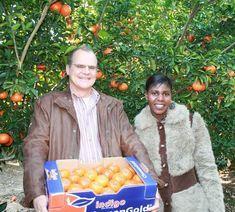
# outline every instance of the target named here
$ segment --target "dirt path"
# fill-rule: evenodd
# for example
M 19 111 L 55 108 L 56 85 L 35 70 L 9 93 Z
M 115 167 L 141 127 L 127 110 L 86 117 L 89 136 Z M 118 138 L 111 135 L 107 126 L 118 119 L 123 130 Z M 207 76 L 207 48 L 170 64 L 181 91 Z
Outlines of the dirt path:
M 21 201 L 24 196 L 23 191 L 23 187 L 22 183 L 23 179 L 23 169 L 21 165 L 17 163 L 11 162 L 3 166 L 3 170 L 0 174 L 0 204 L 6 202 L 8 203 L 6 211 L 9 212 L 16 212 L 20 211 L 24 212 L 28 211 L 32 212 L 36 210 L 23 208 L 20 204 Z M 234 171 L 233 174 L 232 174 L 228 172 L 223 172 L 225 173 L 221 173 L 221 177 L 223 185 L 225 197 L 226 207 L 226 212 L 234 212 L 235 210 L 235 180 Z

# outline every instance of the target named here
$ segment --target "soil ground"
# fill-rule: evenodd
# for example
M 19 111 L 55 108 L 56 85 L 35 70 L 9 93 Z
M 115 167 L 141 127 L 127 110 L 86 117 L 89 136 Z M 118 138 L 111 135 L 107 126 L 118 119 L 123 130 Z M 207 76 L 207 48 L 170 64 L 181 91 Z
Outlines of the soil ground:
M 25 208 L 20 204 L 24 196 L 23 191 L 23 187 L 22 183 L 23 179 L 23 170 L 22 165 L 16 162 L 12 161 L 13 162 L 9 162 L 3 166 L 0 167 L 2 167 L 2 171 L 0 171 L 0 205 L 5 202 L 7 202 L 7 207 L 5 211 L 8 212 L 25 212 L 29 211 L 32 212 L 36 210 Z M 235 210 L 235 171 L 225 171 L 220 173 L 221 179 L 223 186 L 224 191 L 226 208 L 226 212 L 234 212 Z

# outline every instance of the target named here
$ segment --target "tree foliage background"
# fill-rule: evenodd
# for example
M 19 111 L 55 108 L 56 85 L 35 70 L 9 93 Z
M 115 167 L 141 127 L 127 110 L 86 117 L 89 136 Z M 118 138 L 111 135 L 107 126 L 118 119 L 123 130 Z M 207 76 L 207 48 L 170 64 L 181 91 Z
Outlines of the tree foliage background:
M 7 92 L 7 97 L 0 99 L 0 133 L 8 133 L 14 140 L 10 146 L 0 145 L 0 160 L 4 161 L 9 159 L 16 158 L 22 161 L 22 139 L 26 136 L 35 100 L 42 95 L 50 91 L 65 89 L 67 82 L 64 72 L 67 54 L 76 47 L 84 43 L 89 44 L 97 54 L 101 76 L 97 81 L 95 87 L 103 92 L 123 100 L 126 111 L 132 122 L 134 117 L 146 104 L 144 96 L 144 86 L 146 78 L 153 73 L 161 71 L 166 74 L 174 80 L 174 100 L 186 104 L 191 110 L 200 112 L 207 123 L 211 135 L 216 161 L 221 169 L 227 166 L 227 162 L 234 163 L 235 159 L 234 131 L 235 57 L 235 6 L 232 0 L 217 1 L 213 0 L 194 0 L 190 1 L 164 0 L 154 1 L 138 0 L 65 0 L 60 2 L 70 5 L 72 12 L 70 16 L 64 17 L 58 12 L 52 11 L 48 8 L 56 1 L 50 0 L 13 1 L 5 0 L 0 2 L 0 93 Z M 111 81 L 128 84 L 128 89 L 123 92 L 109 84 Z M 24 96 L 21 101 L 14 101 L 11 97 L 16 92 Z M 199 86 L 192 83 L 199 81 L 205 87 L 200 91 Z

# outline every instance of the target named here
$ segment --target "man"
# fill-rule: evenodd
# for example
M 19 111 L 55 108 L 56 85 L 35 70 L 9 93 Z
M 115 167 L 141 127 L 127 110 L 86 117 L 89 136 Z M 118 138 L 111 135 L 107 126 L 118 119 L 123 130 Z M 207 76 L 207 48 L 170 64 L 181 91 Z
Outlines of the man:
M 36 210 L 42 212 L 47 211 L 47 199 L 45 194 L 44 181 L 44 171 L 43 166 L 45 161 L 50 160 L 78 158 L 82 162 L 93 162 L 98 161 L 103 157 L 127 156 L 134 155 L 143 163 L 147 165 L 152 175 L 156 180 L 156 174 L 145 148 L 134 132 L 123 109 L 122 103 L 114 98 L 98 92 L 92 87 L 96 81 L 97 65 L 97 59 L 93 51 L 85 46 L 73 51 L 69 57 L 66 71 L 69 78 L 69 89 L 64 92 L 52 92 L 39 99 L 35 104 L 34 113 L 28 136 L 25 138 L 23 147 L 24 159 L 24 181 L 25 203 L 28 207 L 32 202 Z

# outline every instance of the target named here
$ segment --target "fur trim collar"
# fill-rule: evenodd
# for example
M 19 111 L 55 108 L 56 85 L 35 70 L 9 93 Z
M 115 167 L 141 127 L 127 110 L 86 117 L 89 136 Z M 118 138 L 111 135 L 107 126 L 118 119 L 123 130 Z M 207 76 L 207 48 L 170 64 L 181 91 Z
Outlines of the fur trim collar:
M 166 118 L 165 123 L 168 124 L 174 124 L 185 121 L 185 119 L 189 119 L 189 112 L 186 106 L 179 104 L 175 103 L 175 108 L 173 109 L 168 109 Z M 147 105 L 146 107 L 142 109 L 142 110 L 135 118 L 135 124 L 136 128 L 138 128 L 142 130 L 154 126 L 152 125 L 156 125 L 156 118 L 151 114 L 150 107 Z

